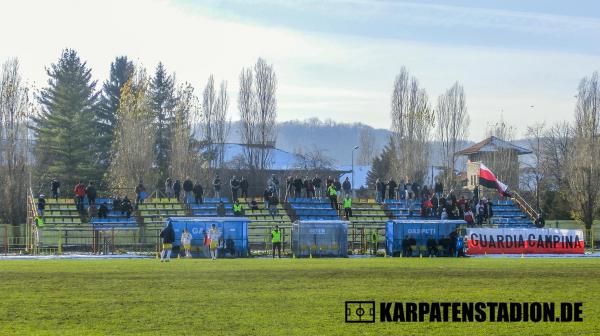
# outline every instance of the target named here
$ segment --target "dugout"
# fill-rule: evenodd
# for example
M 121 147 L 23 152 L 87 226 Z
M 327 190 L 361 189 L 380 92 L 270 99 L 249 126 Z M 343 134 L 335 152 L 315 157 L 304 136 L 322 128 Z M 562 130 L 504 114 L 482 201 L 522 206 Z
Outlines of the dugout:
M 348 248 L 347 244 L 348 238 L 348 222 L 336 220 L 309 220 L 305 221 L 298 221 L 292 224 L 292 250 L 295 256 L 300 257 L 307 257 L 311 256 L 318 257 L 347 257 L 348 253 Z
M 462 225 L 466 225 L 466 222 L 462 220 L 391 220 L 386 223 L 386 239 L 387 253 L 392 256 L 399 255 L 402 251 L 402 242 L 406 236 L 410 236 L 416 240 L 418 246 L 426 246 L 427 240 L 432 238 L 437 241 L 444 236 L 448 237 L 453 230 Z
M 221 233 L 221 241 L 218 248 L 220 256 L 245 257 L 249 256 L 248 237 L 248 226 L 250 219 L 243 217 L 206 217 L 202 218 L 194 217 L 172 217 L 166 220 L 172 224 L 175 232 L 175 241 L 173 245 L 173 253 L 179 253 L 181 246 L 181 236 L 186 227 L 192 235 L 192 253 L 193 257 L 209 257 L 208 248 L 204 247 L 204 240 L 203 231 L 208 232 L 214 223 Z

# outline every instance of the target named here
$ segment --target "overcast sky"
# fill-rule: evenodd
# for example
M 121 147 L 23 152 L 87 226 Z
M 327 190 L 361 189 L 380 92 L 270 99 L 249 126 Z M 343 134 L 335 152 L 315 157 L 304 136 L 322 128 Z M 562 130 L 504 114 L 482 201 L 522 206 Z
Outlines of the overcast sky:
M 158 1 L 126 0 L 74 1 L 64 0 L 42 1 L 14 1 L 0 1 L 0 62 L 14 56 L 20 59 L 24 77 L 39 87 L 46 83 L 45 67 L 57 60 L 63 47 L 75 48 L 93 70 L 100 83 L 107 77 L 110 63 L 115 56 L 126 55 L 151 70 L 162 60 L 169 71 L 176 71 L 178 82 L 189 81 L 200 91 L 210 73 L 218 81 L 227 79 L 231 93 L 230 116 L 237 120 L 237 79 L 242 67 L 252 65 L 259 56 L 273 64 L 278 76 L 279 121 L 312 117 L 327 118 L 342 122 L 361 122 L 380 128 L 389 128 L 391 92 L 395 75 L 404 64 L 428 91 L 431 103 L 435 104 L 438 96 L 457 80 L 464 85 L 471 122 L 470 139 L 481 140 L 488 126 L 503 118 L 523 135 L 527 125 L 544 120 L 551 122 L 572 119 L 578 80 L 600 68 L 600 1 L 509 0 L 497 1 L 365 1 L 361 0 L 315 1 L 270 0 L 258 1 Z

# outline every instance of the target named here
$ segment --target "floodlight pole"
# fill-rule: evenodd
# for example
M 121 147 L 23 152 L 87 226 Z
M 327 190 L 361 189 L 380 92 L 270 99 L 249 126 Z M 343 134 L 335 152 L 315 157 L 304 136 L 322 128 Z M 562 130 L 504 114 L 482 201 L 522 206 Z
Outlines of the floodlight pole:
M 355 198 L 355 193 L 354 174 L 354 151 L 358 149 L 360 147 L 358 146 L 354 146 L 354 147 L 352 150 L 351 170 L 352 176 L 351 174 L 352 184 L 352 198 Z

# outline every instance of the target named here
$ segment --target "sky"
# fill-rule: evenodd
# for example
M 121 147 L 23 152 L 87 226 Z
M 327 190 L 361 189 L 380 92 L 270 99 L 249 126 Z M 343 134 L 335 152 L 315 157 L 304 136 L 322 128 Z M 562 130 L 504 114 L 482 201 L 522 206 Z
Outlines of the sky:
M 44 69 L 57 60 L 63 48 L 75 48 L 91 68 L 99 88 L 108 75 L 110 64 L 116 56 L 126 55 L 152 72 L 160 60 L 175 74 L 178 82 L 190 82 L 199 94 L 211 73 L 217 81 L 227 81 L 231 99 L 229 113 L 233 120 L 238 119 L 237 101 L 238 79 L 241 68 L 253 65 L 260 56 L 273 65 L 277 75 L 278 120 L 282 121 L 315 117 L 343 122 L 360 122 L 379 128 L 390 128 L 390 104 L 394 78 L 402 66 L 406 66 L 427 91 L 431 106 L 435 107 L 437 97 L 457 81 L 464 85 L 471 122 L 469 139 L 481 140 L 490 126 L 502 120 L 517 129 L 517 137 L 525 135 L 527 126 L 540 122 L 552 123 L 572 119 L 579 80 L 600 68 L 600 1 L 514 0 L 492 1 L 457 0 L 393 1 L 340 0 L 322 1 L 278 0 L 170 0 L 36 1 L 30 0 L 8 1 L 0 0 L 0 63 L 11 57 L 19 57 L 23 77 L 38 88 L 46 85 L 47 77 Z

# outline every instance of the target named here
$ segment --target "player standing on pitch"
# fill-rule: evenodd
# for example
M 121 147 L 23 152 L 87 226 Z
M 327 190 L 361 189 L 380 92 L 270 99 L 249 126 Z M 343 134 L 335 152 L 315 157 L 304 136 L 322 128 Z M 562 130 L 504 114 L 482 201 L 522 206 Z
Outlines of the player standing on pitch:
M 212 260 L 216 260 L 217 258 L 217 251 L 220 240 L 220 233 L 218 229 L 214 223 L 213 222 L 211 229 L 209 230 L 210 246 L 210 252 Z

